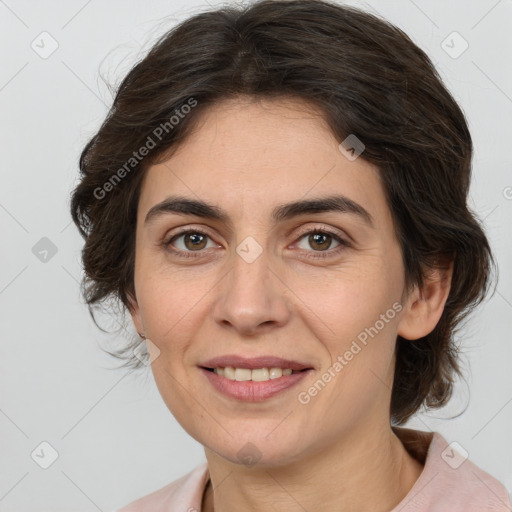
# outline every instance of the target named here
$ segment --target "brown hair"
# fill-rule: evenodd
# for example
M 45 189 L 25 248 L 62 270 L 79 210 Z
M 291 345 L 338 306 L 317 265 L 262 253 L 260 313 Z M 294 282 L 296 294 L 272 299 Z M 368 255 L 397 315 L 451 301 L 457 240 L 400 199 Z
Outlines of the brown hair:
M 352 133 L 365 144 L 363 158 L 379 167 L 403 256 L 407 287 L 422 283 L 427 270 L 440 267 L 452 258 L 454 265 L 451 289 L 441 318 L 432 333 L 415 341 L 397 339 L 396 364 L 391 403 L 391 419 L 396 424 L 402 424 L 423 405 L 432 408 L 443 406 L 451 396 L 455 374 L 461 374 L 454 334 L 464 318 L 487 295 L 491 270 L 495 266 L 489 243 L 479 223 L 466 204 L 471 171 L 472 141 L 464 115 L 442 82 L 430 59 L 399 28 L 369 13 L 321 0 L 264 0 L 245 7 L 225 7 L 192 16 L 162 36 L 142 60 L 135 65 L 120 84 L 108 116 L 82 152 L 80 159 L 81 181 L 73 192 L 71 207 L 73 219 L 85 240 L 82 256 L 85 273 L 82 292 L 92 314 L 92 308 L 113 298 L 125 313 L 130 309 L 129 297 L 134 297 L 134 260 L 137 205 L 144 171 L 151 165 L 164 159 L 187 136 L 202 111 L 218 101 L 242 94 L 255 98 L 296 98 L 315 104 L 341 142 Z M 126 362 L 125 366 L 138 367 L 143 365 L 132 353 L 136 343 L 112 354 Z M 144 159 L 133 151 L 151 146 Z

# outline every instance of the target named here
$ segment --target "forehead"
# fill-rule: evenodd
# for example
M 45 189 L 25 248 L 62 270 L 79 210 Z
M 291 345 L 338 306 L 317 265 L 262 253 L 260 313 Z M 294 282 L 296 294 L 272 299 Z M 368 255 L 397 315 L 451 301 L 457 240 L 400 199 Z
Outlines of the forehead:
M 167 161 L 149 167 L 143 184 L 139 209 L 144 216 L 150 208 L 170 195 L 178 195 L 218 205 L 235 217 L 251 211 L 256 215 L 264 212 L 270 216 L 276 206 L 293 201 L 341 194 L 364 206 L 374 219 L 386 218 L 388 209 L 378 169 L 361 157 L 351 161 L 339 149 L 340 143 L 330 130 L 319 111 L 307 103 L 296 100 L 254 100 L 239 98 L 220 102 L 203 111 L 194 129 Z

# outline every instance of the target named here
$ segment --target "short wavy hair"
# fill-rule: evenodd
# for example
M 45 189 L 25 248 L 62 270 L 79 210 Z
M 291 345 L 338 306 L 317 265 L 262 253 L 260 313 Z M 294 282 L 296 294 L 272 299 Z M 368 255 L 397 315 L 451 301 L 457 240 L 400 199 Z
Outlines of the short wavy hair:
M 439 322 L 429 335 L 413 341 L 397 337 L 395 370 L 390 407 L 391 422 L 400 426 L 422 406 L 435 409 L 447 403 L 453 391 L 454 377 L 461 374 L 459 349 L 453 335 L 467 314 L 487 296 L 494 261 L 490 246 L 479 221 L 467 204 L 471 173 L 472 141 L 464 114 L 444 85 L 428 56 L 400 29 L 371 13 L 321 0 L 262 0 L 246 6 L 227 6 L 193 15 L 164 34 L 122 80 L 105 121 L 84 148 L 79 161 L 81 177 L 71 197 L 72 218 L 86 241 L 81 254 L 85 272 L 81 291 L 94 319 L 93 308 L 114 300 L 126 314 L 130 309 L 130 297 L 134 298 L 135 232 L 138 200 L 143 177 L 148 167 L 167 158 L 191 130 L 203 111 L 219 101 L 241 95 L 256 98 L 292 98 L 307 101 L 322 113 L 334 135 L 342 142 L 351 133 L 365 144 L 363 158 L 378 167 L 403 257 L 406 286 L 422 285 L 427 272 L 453 261 L 452 286 Z M 133 352 L 134 345 L 126 346 L 113 354 L 134 369 L 143 365 Z M 149 138 L 153 143 L 143 158 L 133 150 L 149 146 Z

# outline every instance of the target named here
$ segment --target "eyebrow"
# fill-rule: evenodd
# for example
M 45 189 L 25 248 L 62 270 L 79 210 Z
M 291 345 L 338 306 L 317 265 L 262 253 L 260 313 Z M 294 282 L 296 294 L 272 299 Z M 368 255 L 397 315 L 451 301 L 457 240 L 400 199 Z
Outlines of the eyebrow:
M 341 195 L 332 195 L 330 196 L 296 201 L 277 206 L 272 212 L 271 217 L 277 223 L 305 214 L 314 214 L 327 212 L 346 213 L 357 216 L 373 229 L 374 223 L 371 214 L 363 207 L 348 197 Z M 231 222 L 227 213 L 220 208 L 201 200 L 196 200 L 181 196 L 171 196 L 153 206 L 146 215 L 144 223 L 147 224 L 166 213 L 174 213 L 186 215 L 192 215 L 208 219 L 220 221 L 231 226 Z

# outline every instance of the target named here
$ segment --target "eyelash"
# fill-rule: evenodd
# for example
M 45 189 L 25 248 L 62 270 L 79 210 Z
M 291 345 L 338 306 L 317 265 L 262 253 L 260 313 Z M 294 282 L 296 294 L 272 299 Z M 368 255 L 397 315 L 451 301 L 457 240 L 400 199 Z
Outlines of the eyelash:
M 325 229 L 314 228 L 303 232 L 299 235 L 298 240 L 300 240 L 307 235 L 313 235 L 317 234 L 328 235 L 341 244 L 334 249 L 330 249 L 325 251 L 305 251 L 308 252 L 317 254 L 310 254 L 305 257 L 315 259 L 331 257 L 337 255 L 350 245 L 337 234 L 329 230 Z M 195 252 L 199 253 L 203 251 L 183 251 L 172 248 L 172 242 L 183 235 L 192 234 L 199 234 L 207 237 L 211 239 L 210 235 L 200 229 L 185 229 L 175 234 L 168 240 L 163 242 L 162 245 L 170 250 L 179 257 L 186 258 L 194 258 L 199 256 L 194 254 Z

